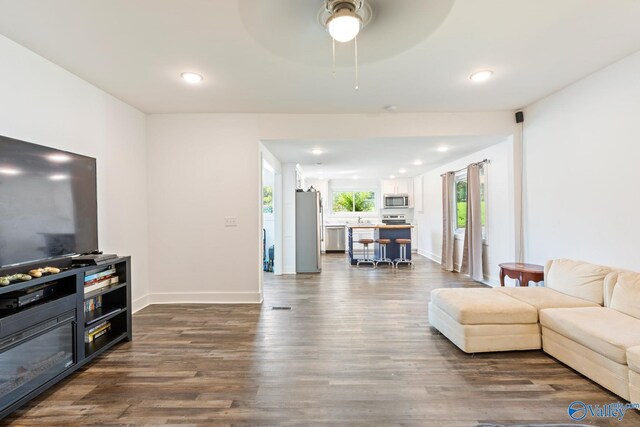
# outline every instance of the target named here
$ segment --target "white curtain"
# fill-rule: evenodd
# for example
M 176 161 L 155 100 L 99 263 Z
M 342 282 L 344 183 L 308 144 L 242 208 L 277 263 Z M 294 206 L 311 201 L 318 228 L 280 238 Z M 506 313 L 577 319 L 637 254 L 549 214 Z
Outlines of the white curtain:
M 454 271 L 454 235 L 456 220 L 455 195 L 455 172 L 448 172 L 442 175 L 442 191 L 443 213 L 443 221 L 442 252 L 441 263 L 442 269 L 449 271 Z
M 467 171 L 467 216 L 461 272 L 466 273 L 473 279 L 479 281 L 483 280 L 483 244 L 482 237 L 480 179 L 480 165 L 476 163 L 468 166 Z

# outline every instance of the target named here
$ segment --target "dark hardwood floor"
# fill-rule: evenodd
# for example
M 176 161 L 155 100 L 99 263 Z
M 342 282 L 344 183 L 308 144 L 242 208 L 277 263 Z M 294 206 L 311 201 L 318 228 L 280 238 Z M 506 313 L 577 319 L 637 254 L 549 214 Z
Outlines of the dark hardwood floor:
M 140 425 L 335 425 L 474 426 L 483 421 L 504 424 L 533 423 L 570 423 L 566 408 L 573 400 L 603 404 L 620 400 L 614 395 L 539 351 L 466 355 L 428 325 L 427 306 L 430 290 L 439 287 L 479 286 L 458 274 L 441 272 L 439 266 L 419 256 L 414 271 L 349 267 L 343 255 L 325 256 L 321 275 L 265 276 L 263 305 L 152 305 L 134 315 L 134 341 L 119 346 L 3 421 L 11 426 Z M 629 411 L 623 421 L 587 418 L 582 423 L 603 426 L 640 426 L 640 414 Z M 273 310 L 274 305 L 292 310 Z

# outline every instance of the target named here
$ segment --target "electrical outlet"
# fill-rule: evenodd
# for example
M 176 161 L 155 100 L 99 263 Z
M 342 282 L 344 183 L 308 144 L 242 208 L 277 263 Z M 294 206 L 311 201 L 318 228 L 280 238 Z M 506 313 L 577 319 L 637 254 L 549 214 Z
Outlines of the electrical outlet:
M 238 225 L 237 217 L 233 216 L 234 217 L 225 217 L 224 220 L 224 226 L 227 227 L 237 227 Z

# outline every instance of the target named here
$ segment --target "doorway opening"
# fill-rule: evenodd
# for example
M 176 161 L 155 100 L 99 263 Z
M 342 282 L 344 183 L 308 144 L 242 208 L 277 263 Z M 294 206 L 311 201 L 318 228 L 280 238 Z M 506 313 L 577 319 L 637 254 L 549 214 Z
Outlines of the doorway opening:
M 263 228 L 262 233 L 263 272 L 273 273 L 275 269 L 275 235 L 276 231 L 275 220 L 275 203 L 274 199 L 275 187 L 275 169 L 264 159 L 262 165 L 262 222 Z

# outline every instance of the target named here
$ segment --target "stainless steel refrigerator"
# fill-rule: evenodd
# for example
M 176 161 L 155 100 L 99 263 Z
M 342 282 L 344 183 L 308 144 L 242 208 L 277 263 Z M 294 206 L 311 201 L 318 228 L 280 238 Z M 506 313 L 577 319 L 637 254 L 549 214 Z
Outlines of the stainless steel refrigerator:
M 296 193 L 296 272 L 301 273 L 317 273 L 321 271 L 321 243 L 323 239 L 323 229 L 322 231 L 323 213 L 322 202 L 320 193 L 316 191 L 310 191 L 304 192 L 300 191 Z

